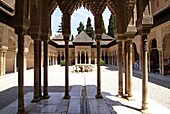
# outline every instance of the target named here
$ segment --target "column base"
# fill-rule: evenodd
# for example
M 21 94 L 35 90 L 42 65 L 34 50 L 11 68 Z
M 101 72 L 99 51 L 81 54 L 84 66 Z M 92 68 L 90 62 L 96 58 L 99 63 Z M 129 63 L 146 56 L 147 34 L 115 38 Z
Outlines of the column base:
M 150 109 L 141 109 L 141 113 L 144 114 L 153 114 L 148 110 Z
M 135 98 L 132 96 L 128 96 L 126 97 L 128 101 L 135 101 Z
M 49 95 L 45 95 L 41 98 L 44 99 L 49 99 L 51 97 Z
M 95 97 L 97 98 L 95 99 L 99 99 L 104 97 L 100 94 L 98 96 L 98 93 Z
M 65 99 L 70 99 L 72 97 L 70 95 L 66 95 L 62 98 Z
M 123 96 L 123 92 L 119 92 L 117 96 L 118 98 L 122 98 Z
M 35 98 L 30 102 L 35 103 L 33 102 L 38 102 L 42 99 L 39 97 L 37 98 Z
M 25 109 L 21 110 L 18 110 L 17 114 L 25 114 Z

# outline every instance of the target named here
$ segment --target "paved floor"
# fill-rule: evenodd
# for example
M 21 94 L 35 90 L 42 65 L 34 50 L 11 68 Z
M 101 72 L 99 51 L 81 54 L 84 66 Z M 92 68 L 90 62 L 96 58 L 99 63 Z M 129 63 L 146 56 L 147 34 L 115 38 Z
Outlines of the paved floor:
M 33 97 L 33 70 L 25 71 L 25 79 L 24 83 L 25 87 L 25 102 L 26 112 L 30 114 L 35 113 L 49 113 L 62 114 L 66 113 L 73 114 L 116 114 L 140 114 L 141 104 L 141 86 L 142 88 L 141 79 L 141 71 L 134 71 L 133 85 L 133 89 L 134 101 L 129 101 L 126 99 L 117 97 L 118 79 L 118 75 L 117 66 L 101 66 L 101 77 L 102 81 L 101 84 L 102 94 L 105 99 L 95 99 L 96 91 L 97 78 L 96 67 L 94 67 L 94 71 L 89 73 L 72 73 L 72 67 L 70 67 L 69 77 L 70 91 L 71 99 L 67 100 L 63 99 L 64 93 L 64 67 L 56 66 L 49 66 L 49 93 L 51 97 L 47 100 L 42 100 L 38 103 L 30 103 Z M 152 114 L 170 114 L 170 77 L 168 76 L 164 77 L 157 74 L 149 74 L 149 109 Z M 0 114 L 12 114 L 17 112 L 17 73 L 13 74 L 10 74 L 0 77 Z

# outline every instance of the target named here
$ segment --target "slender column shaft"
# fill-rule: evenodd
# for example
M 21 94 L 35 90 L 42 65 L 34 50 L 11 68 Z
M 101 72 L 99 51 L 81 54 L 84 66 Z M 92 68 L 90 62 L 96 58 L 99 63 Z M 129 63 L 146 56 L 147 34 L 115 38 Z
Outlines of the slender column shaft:
M 147 40 L 147 35 L 142 35 L 142 110 L 144 110 L 148 109 L 148 74 L 147 59 L 147 43 L 146 38 Z
M 18 113 L 21 113 L 25 111 L 24 106 L 24 35 L 18 35 Z
M 78 57 L 76 55 L 75 60 L 75 66 L 78 62 L 77 63 L 78 59 L 77 61 Z
M 49 98 L 48 91 L 48 41 L 46 40 L 44 40 L 44 49 L 43 47 L 44 51 L 44 83 L 43 94 L 43 98 Z
M 150 64 L 151 66 L 150 61 L 151 61 L 150 58 L 150 53 L 149 51 L 148 58 L 148 71 L 151 72 L 151 69 Z
M 164 67 L 163 60 L 163 51 L 161 49 L 159 52 L 159 63 L 160 73 L 162 76 L 163 72 L 163 65 Z
M 102 98 L 101 91 L 101 74 L 100 61 L 100 40 L 97 40 L 97 93 L 96 98 Z
M 132 97 L 132 74 L 133 76 L 132 71 L 133 69 L 131 68 L 133 67 L 132 64 L 132 40 L 130 40 L 128 44 L 129 45 L 128 48 L 129 46 L 128 60 L 128 97 Z
M 129 68 L 128 61 L 128 41 L 125 41 L 124 47 L 124 51 L 125 55 L 124 53 L 125 59 L 124 57 L 125 61 L 125 94 L 128 94 L 128 66 Z
M 16 51 L 12 52 L 14 53 L 14 61 L 13 70 L 14 68 L 13 72 L 16 73 L 17 69 L 16 70 L 17 64 L 17 55 Z
M 39 92 L 39 69 L 40 71 L 39 66 L 39 60 L 36 59 L 39 58 L 39 41 L 38 40 L 34 40 L 34 97 L 32 101 L 32 102 L 36 102 L 40 101 Z
M 41 41 L 39 41 L 39 60 L 38 58 L 39 64 L 39 95 L 40 99 L 42 96 L 41 83 L 41 56 L 42 52 L 41 48 L 42 44 L 41 46 Z
M 67 99 L 71 98 L 70 97 L 69 92 L 69 46 L 68 42 L 70 41 L 66 40 L 65 41 L 65 94 L 64 98 Z M 68 36 L 63 36 L 66 37 L 70 37 Z M 66 38 L 64 39 L 68 39 L 70 38 Z
M 118 96 L 122 97 L 123 95 L 123 77 L 122 70 L 123 72 L 122 67 L 122 41 L 119 41 L 118 44 L 118 62 L 119 68 L 118 66 L 119 72 L 119 80 L 118 78 L 119 82 L 119 87 L 118 92 Z

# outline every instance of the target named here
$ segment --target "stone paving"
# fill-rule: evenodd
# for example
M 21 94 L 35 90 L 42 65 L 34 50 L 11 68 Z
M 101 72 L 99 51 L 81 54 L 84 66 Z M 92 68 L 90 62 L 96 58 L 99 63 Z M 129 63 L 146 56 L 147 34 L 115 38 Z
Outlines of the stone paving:
M 113 66 L 101 66 L 101 87 L 102 91 L 103 99 L 95 99 L 96 92 L 97 78 L 96 65 L 94 68 L 93 72 L 85 73 L 72 73 L 72 66 L 70 66 L 69 78 L 70 90 L 71 99 L 67 100 L 63 99 L 64 93 L 64 68 L 57 65 L 55 66 L 49 66 L 49 92 L 50 98 L 46 100 L 42 100 L 38 103 L 31 103 L 33 96 L 33 88 L 32 90 L 33 82 L 33 70 L 25 71 L 25 79 L 24 83 L 25 87 L 25 105 L 27 114 L 40 113 L 48 113 L 62 114 L 66 113 L 71 114 L 141 114 L 140 110 L 142 101 L 141 100 L 142 96 L 141 95 L 141 78 L 140 80 L 141 72 L 139 71 L 134 71 L 134 75 L 137 75 L 133 79 L 133 89 L 134 101 L 129 101 L 124 98 L 117 98 L 118 80 L 118 74 L 117 67 Z M 10 74 L 0 77 L 0 114 L 12 114 L 17 112 L 17 73 L 13 74 Z M 153 114 L 170 114 L 170 95 L 166 93 L 170 93 L 170 89 L 165 86 L 159 84 L 149 82 L 149 91 L 151 91 L 149 95 L 149 111 Z M 170 82 L 170 77 L 166 76 L 165 78 L 160 76 L 156 79 L 158 80 Z M 6 94 L 11 94 L 11 98 L 5 97 Z M 156 102 L 162 100 L 167 103 L 158 102 L 160 103 Z M 154 95 L 152 95 L 153 90 L 151 89 L 155 89 Z M 164 93 L 160 93 L 161 89 Z M 9 101 L 7 103 L 2 101 Z M 158 95 L 155 94 L 156 91 Z M 167 94 L 163 96 L 162 94 Z M 156 97 L 151 97 L 155 95 Z M 165 100 L 164 98 L 161 98 L 165 96 Z M 14 89 L 13 91 L 10 88 Z M 10 93 L 11 91 L 14 93 Z M 10 92 L 5 92 L 8 91 Z

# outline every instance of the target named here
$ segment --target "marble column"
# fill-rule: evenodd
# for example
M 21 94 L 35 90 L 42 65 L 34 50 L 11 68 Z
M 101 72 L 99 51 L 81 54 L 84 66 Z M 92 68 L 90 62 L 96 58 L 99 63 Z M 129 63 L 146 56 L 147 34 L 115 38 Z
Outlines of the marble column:
M 39 44 L 39 53 L 38 51 L 39 55 L 39 60 L 38 58 L 39 64 L 39 97 L 42 98 L 42 94 L 41 85 L 41 66 L 42 52 L 42 43 L 40 39 Z
M 69 99 L 70 98 L 69 91 L 69 39 L 68 41 L 69 37 L 70 36 L 64 36 L 65 40 L 65 94 L 64 99 Z
M 18 113 L 21 113 L 25 112 L 24 103 L 24 35 L 22 34 L 18 34 Z
M 123 95 L 123 76 L 122 63 L 122 41 L 118 41 L 118 71 L 119 69 L 118 74 L 119 74 L 118 79 L 119 80 L 118 85 L 118 97 L 122 97 Z
M 94 15 L 95 27 L 96 40 L 97 46 L 97 93 L 96 98 L 103 98 L 101 92 L 101 71 L 100 62 L 101 58 L 100 60 L 101 55 L 100 52 L 101 54 L 100 40 L 101 42 L 102 34 L 102 22 L 101 24 L 102 20 L 102 14 L 96 14 Z
M 89 63 L 87 64 L 91 64 L 91 56 L 87 57 L 89 58 Z
M 25 49 L 24 52 L 24 71 L 28 70 L 27 69 L 27 59 L 28 49 Z
M 86 61 L 86 56 L 87 56 L 85 52 L 85 64 L 87 64 Z
M 43 97 L 44 99 L 48 99 L 50 96 L 48 94 L 48 40 L 45 40 L 43 41 L 44 45 L 44 49 L 43 47 L 44 51 L 44 82 L 43 93 Z
M 147 57 L 147 35 L 146 34 L 142 34 L 142 110 L 147 110 L 148 108 L 148 69 L 147 64 L 148 66 Z
M 128 92 L 128 73 L 129 75 L 128 70 L 129 65 L 128 62 L 129 61 L 128 54 L 128 49 L 129 49 L 128 45 L 128 41 L 125 41 L 124 44 L 124 53 L 125 67 L 125 93 L 127 96 Z
M 148 71 L 151 72 L 150 63 L 150 50 L 148 53 Z
M 34 39 L 34 93 L 32 102 L 39 102 L 40 100 L 40 96 L 38 95 L 40 95 L 39 91 L 40 93 L 39 86 L 40 81 L 39 83 L 40 80 L 39 79 L 39 69 L 40 71 L 39 66 L 39 60 L 36 59 L 37 57 L 39 59 L 39 50 L 40 52 L 39 47 L 40 41 L 36 39 Z
M 64 99 L 68 99 L 72 96 L 69 95 L 69 40 L 71 31 L 70 30 L 70 26 L 71 14 L 67 13 L 63 13 L 63 25 L 62 32 L 64 37 L 65 45 L 65 92 Z
M 164 66 L 164 62 L 163 59 L 164 61 L 163 56 L 163 52 L 160 48 L 159 51 L 159 70 L 161 75 L 165 74 L 164 73 L 163 66 Z
M 13 70 L 15 74 L 17 71 L 17 51 L 15 51 L 17 50 L 13 51 L 14 55 L 14 61 Z
M 128 99 L 131 100 L 132 100 L 132 84 L 134 83 L 132 83 L 133 69 L 133 64 L 132 60 L 133 62 L 132 58 L 133 54 L 132 56 L 133 47 L 132 40 L 129 40 L 128 43 L 128 49 L 129 47 L 128 52 Z
M 97 40 L 97 93 L 96 98 L 102 98 L 101 91 L 101 74 L 100 61 L 100 40 Z M 97 36 L 100 37 L 102 36 Z
M 97 64 L 97 58 L 95 56 L 95 64 Z
M 0 50 L 0 76 L 5 75 L 6 71 L 6 55 L 8 47 L 4 46 L 2 46 Z

